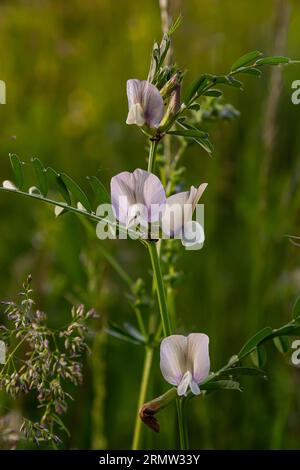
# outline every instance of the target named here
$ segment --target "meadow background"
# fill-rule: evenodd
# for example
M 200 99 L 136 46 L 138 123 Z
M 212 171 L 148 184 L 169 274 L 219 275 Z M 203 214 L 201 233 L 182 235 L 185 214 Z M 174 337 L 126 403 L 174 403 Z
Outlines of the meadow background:
M 206 332 L 210 337 L 212 369 L 218 369 L 257 330 L 266 325 L 275 327 L 289 321 L 294 300 L 300 295 L 300 250 L 288 241 L 286 234 L 300 235 L 300 107 L 291 103 L 291 83 L 300 77 L 300 65 L 266 70 L 261 79 L 245 77 L 245 91 L 225 89 L 225 101 L 233 104 L 241 113 L 234 122 L 211 123 L 208 127 L 215 149 L 213 159 L 199 148 L 190 148 L 184 158 L 187 185 L 207 181 L 209 185 L 204 197 L 206 240 L 203 250 L 196 252 L 181 251 L 180 267 L 186 274 L 177 292 L 178 316 L 177 332 Z M 160 39 L 160 14 L 157 1 L 111 0 L 60 1 L 52 0 L 0 0 L 0 78 L 7 84 L 7 105 L 0 105 L 0 174 L 2 180 L 11 177 L 8 154 L 14 151 L 24 162 L 37 155 L 45 164 L 66 172 L 87 188 L 85 176 L 97 174 L 108 187 L 111 177 L 118 172 L 146 166 L 145 138 L 134 127 L 126 126 L 127 104 L 125 88 L 127 78 L 146 78 L 153 40 Z M 83 386 L 73 391 L 75 398 L 65 418 L 72 435 L 65 440 L 65 448 L 130 448 L 143 356 L 142 348 L 108 337 L 103 330 L 107 317 L 117 322 L 135 321 L 129 303 L 123 299 L 126 287 L 102 257 L 100 240 L 86 232 L 79 220 L 72 213 L 55 220 L 52 207 L 9 194 L 0 194 L 0 299 L 15 299 L 23 281 L 30 272 L 40 308 L 46 311 L 52 325 L 63 325 L 68 318 L 71 302 L 82 302 L 88 307 L 96 307 L 100 315 L 95 334 L 89 342 L 93 353 L 86 358 Z M 226 73 L 234 61 L 245 52 L 258 49 L 267 54 L 281 54 L 300 59 L 300 5 L 298 1 L 178 0 L 174 2 L 174 15 L 181 11 L 184 20 L 174 39 L 175 57 L 180 66 L 188 69 L 184 85 L 203 72 Z M 290 449 L 300 447 L 300 371 L 290 365 L 290 354 L 283 358 L 270 344 L 266 369 L 270 380 L 244 379 L 244 393 L 225 391 L 192 402 L 190 413 L 191 447 L 198 448 Z M 136 277 L 145 273 L 150 286 L 149 265 L 142 246 L 131 241 L 107 241 L 104 246 L 120 259 L 126 270 Z M 145 448 L 173 448 L 177 440 L 173 408 L 160 415 L 161 434 L 155 435 L 145 428 L 143 438 Z M 10 402 L 3 393 L 0 397 L 1 415 L 11 408 L 33 418 L 38 412 L 33 401 L 26 399 Z M 156 396 L 168 387 L 160 376 L 158 354 L 154 362 L 149 398 Z

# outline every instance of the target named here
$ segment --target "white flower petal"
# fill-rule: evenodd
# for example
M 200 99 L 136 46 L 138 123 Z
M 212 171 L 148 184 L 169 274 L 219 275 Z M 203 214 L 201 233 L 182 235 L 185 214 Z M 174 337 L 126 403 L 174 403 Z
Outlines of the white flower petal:
M 144 112 L 147 125 L 151 128 L 157 128 L 161 121 L 164 114 L 164 104 L 163 99 L 158 89 L 154 85 L 147 81 L 142 81 L 142 105 Z
M 141 81 L 136 79 L 131 79 L 127 81 L 127 90 L 128 104 L 129 110 L 126 122 L 128 124 L 135 124 L 142 127 L 145 123 L 145 115 L 142 103 L 142 92 L 143 86 Z
M 208 376 L 210 368 L 209 347 L 209 338 L 206 334 L 198 333 L 193 333 L 188 335 L 187 340 L 187 369 L 192 371 L 192 375 L 195 382 L 199 384 Z
M 191 392 L 195 395 L 199 395 L 200 393 L 200 389 L 197 383 L 193 380 L 192 379 L 189 385 L 190 385 Z
M 187 337 L 180 335 L 172 335 L 163 339 L 160 346 L 160 365 L 161 371 L 163 376 L 167 382 L 173 385 L 179 385 L 181 381 L 183 376 L 187 370 L 186 366 L 187 346 Z
M 136 169 L 133 174 L 135 183 L 135 196 L 137 202 L 146 206 L 148 213 L 148 220 L 151 222 L 157 221 L 159 218 L 159 211 L 165 204 L 166 200 L 165 191 L 161 182 L 157 176 L 141 169 Z
M 189 201 L 189 191 L 175 194 L 167 198 L 165 210 L 162 219 L 162 226 L 163 232 L 169 236 L 181 236 L 183 227 L 186 221 L 192 218 L 192 205 Z
M 111 196 L 112 204 L 116 217 L 122 224 L 126 225 L 127 221 L 128 212 L 130 205 L 135 204 L 135 194 L 134 190 L 135 186 L 134 180 L 132 174 L 128 172 L 122 172 L 115 176 L 111 180 Z
M 198 202 L 205 190 L 208 184 L 207 183 L 203 183 L 197 188 L 196 189 L 193 185 L 190 190 L 189 201 L 192 204 L 193 208 L 193 213 Z
M 142 90 L 143 86 L 141 81 L 137 79 L 131 79 L 127 80 L 126 88 L 128 101 L 128 105 L 129 109 L 135 104 L 140 103 L 138 104 L 142 105 Z
M 128 125 L 134 124 L 140 127 L 144 125 L 146 121 L 145 119 L 145 115 L 142 107 L 140 103 L 135 103 L 137 104 L 134 104 L 130 107 L 126 121 Z
M 208 184 L 204 183 L 197 188 L 192 186 L 189 191 L 177 193 L 167 198 L 166 203 L 166 207 L 162 219 L 162 228 L 164 233 L 169 236 L 179 237 L 183 237 L 183 228 L 192 218 L 193 213 L 198 202 Z M 199 235 L 200 237 L 200 230 Z
M 189 201 L 190 191 L 187 191 L 183 192 L 177 193 L 167 198 L 167 204 L 169 205 L 178 204 L 182 206 L 185 204 L 186 204 L 191 201 Z
M 190 371 L 187 371 L 184 375 L 180 383 L 177 388 L 177 393 L 179 396 L 183 396 L 186 395 L 188 387 L 189 387 L 192 381 L 192 375 Z

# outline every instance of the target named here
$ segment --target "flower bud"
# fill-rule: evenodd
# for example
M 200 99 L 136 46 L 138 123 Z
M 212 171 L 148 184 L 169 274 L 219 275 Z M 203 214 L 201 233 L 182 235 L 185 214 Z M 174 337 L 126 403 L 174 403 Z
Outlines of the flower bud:
M 165 114 L 160 124 L 159 128 L 162 130 L 170 124 L 174 119 L 180 109 L 180 104 L 181 86 L 177 84 L 171 95 L 171 97 Z
M 155 432 L 159 432 L 160 428 L 159 422 L 155 416 L 156 413 L 165 408 L 175 400 L 177 396 L 176 388 L 172 388 L 162 395 L 156 398 L 145 404 L 140 408 L 139 415 L 144 424 L 146 425 Z
M 180 79 L 178 73 L 175 73 L 165 84 L 160 90 L 160 93 L 163 98 L 165 98 L 169 96 L 180 83 Z

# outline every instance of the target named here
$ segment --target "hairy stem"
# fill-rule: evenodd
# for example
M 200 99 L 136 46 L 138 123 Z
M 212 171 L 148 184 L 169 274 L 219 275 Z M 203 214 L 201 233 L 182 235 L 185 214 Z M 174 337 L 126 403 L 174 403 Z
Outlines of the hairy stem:
M 148 172 L 153 173 L 155 169 L 155 161 L 158 142 L 157 140 L 150 140 L 149 161 L 148 159 Z

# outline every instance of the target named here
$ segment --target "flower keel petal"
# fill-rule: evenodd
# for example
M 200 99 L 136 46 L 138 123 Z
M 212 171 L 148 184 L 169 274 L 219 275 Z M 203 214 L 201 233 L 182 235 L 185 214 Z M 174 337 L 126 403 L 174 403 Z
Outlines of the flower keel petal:
M 177 389 L 177 394 L 180 396 L 184 396 L 187 394 L 187 390 L 190 385 L 191 385 L 192 379 L 192 375 L 190 371 L 187 371 L 184 375 Z

